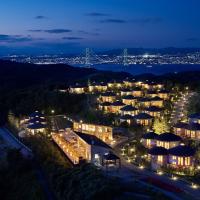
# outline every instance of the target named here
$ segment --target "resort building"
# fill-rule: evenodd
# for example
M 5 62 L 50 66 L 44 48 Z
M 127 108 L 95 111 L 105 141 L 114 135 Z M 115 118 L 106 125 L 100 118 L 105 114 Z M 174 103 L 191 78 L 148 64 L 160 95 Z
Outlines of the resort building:
M 125 86 L 126 87 L 131 88 L 135 86 L 136 86 L 136 81 L 133 79 L 127 79 L 123 81 Z
M 138 101 L 138 97 L 135 97 L 131 95 L 127 95 L 129 96 L 123 96 L 122 98 L 122 102 L 127 105 L 130 105 L 135 106 L 137 101 Z
M 157 91 L 151 90 L 150 90 L 146 92 L 146 96 L 150 98 L 154 98 L 154 97 L 158 96 L 158 95 Z
M 173 126 L 173 130 L 175 134 L 183 138 L 187 137 L 186 136 L 186 127 L 189 125 L 187 123 L 183 122 L 179 122 L 177 123 Z
M 69 91 L 71 93 L 78 94 L 82 94 L 86 92 L 87 90 L 87 86 L 86 85 L 82 85 L 77 83 L 78 84 L 73 85 L 75 86 L 70 86 Z
M 123 96 L 124 96 L 132 95 L 132 90 L 126 89 L 124 89 L 120 91 L 120 95 Z
M 110 144 L 113 140 L 113 128 L 109 126 L 98 125 L 96 124 L 92 124 L 80 122 L 73 122 L 73 130 L 77 132 L 85 133 L 87 134 L 96 136 L 96 137 L 105 142 L 108 144 Z
M 142 136 L 141 142 L 143 145 L 144 146 L 149 149 L 155 146 L 156 146 L 156 137 L 159 135 L 153 132 L 149 132 L 145 134 Z
M 127 105 L 123 107 L 120 109 L 120 114 L 123 115 L 129 115 L 133 116 L 138 114 L 139 110 L 137 108 L 130 105 Z
M 99 109 L 105 112 L 106 113 L 112 112 L 111 111 L 111 104 L 113 103 L 108 102 L 104 102 L 99 105 Z
M 153 117 L 145 113 L 139 113 L 139 114 L 134 116 L 135 121 L 138 125 L 147 126 L 151 126 L 153 122 Z
M 102 82 L 103 83 L 93 83 L 88 86 L 89 93 L 90 92 L 106 92 L 108 88 L 107 84 Z
M 157 96 L 165 100 L 168 100 L 170 97 L 170 92 L 166 90 L 162 90 L 158 91 L 158 92 Z
M 175 147 L 168 150 L 169 156 L 169 164 L 171 167 L 178 168 L 192 168 L 194 165 L 194 160 L 195 150 L 190 147 L 183 144 L 180 145 Z
M 154 106 L 149 106 L 151 107 L 144 108 L 144 112 L 152 116 L 153 117 L 161 117 L 163 110 L 162 108 Z
M 143 92 L 142 89 L 138 88 L 134 88 L 132 91 L 132 95 L 136 97 L 142 97 L 143 96 Z
M 112 102 L 116 101 L 116 94 L 115 94 L 111 92 L 108 92 L 101 94 L 99 99 L 100 99 L 101 102 L 107 102 L 114 103 Z
M 180 136 L 178 136 L 172 133 L 163 133 L 159 135 L 158 135 L 156 139 L 156 146 L 160 146 L 165 148 L 168 149 L 178 146 L 181 143 L 181 139 L 182 140 Z
M 43 114 L 38 111 L 35 111 L 26 118 L 20 121 L 21 126 L 26 130 L 27 130 L 27 132 L 33 135 L 37 134 L 38 133 L 44 133 L 46 130 L 47 123 L 45 118 Z
M 168 162 L 168 153 L 167 149 L 166 149 L 163 147 L 154 147 L 150 149 L 148 153 L 148 156 L 151 162 L 151 167 L 153 170 L 157 170 L 161 168 L 163 166 L 167 166 Z
M 181 136 L 181 137 L 199 141 L 200 139 L 200 124 L 196 123 L 188 123 L 190 124 L 186 123 L 180 122 L 176 124 L 175 124 L 173 128 L 175 134 Z
M 55 141 L 58 146 L 62 149 L 67 156 L 72 162 L 73 164 L 77 164 L 81 162 L 81 161 L 85 161 L 91 163 L 92 163 L 98 166 L 101 166 L 103 162 L 104 156 L 105 155 L 109 154 L 111 150 L 112 150 L 110 146 L 109 146 L 94 135 L 90 135 L 78 132 L 75 132 L 69 129 L 65 132 L 61 133 L 56 133 L 52 135 L 53 140 Z
M 115 102 L 111 104 L 111 111 L 112 113 L 119 114 L 121 109 L 122 108 L 126 105 L 120 101 L 115 101 Z
M 151 104 L 150 98 L 144 97 L 140 97 L 142 98 L 138 98 L 137 103 L 139 107 L 144 107 L 142 108 L 146 107 L 149 107 Z
M 151 106 L 163 107 L 163 103 L 164 103 L 163 99 L 161 99 L 161 98 L 157 96 L 158 97 L 151 98 L 150 101 Z
M 121 115 L 119 118 L 120 124 L 125 123 L 125 121 L 128 125 L 132 125 L 134 123 L 134 119 L 132 115 Z

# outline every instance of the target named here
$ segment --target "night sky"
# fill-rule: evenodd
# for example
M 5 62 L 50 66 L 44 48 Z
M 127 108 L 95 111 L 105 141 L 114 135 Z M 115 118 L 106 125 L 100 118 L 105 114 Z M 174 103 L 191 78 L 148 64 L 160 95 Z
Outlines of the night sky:
M 87 47 L 93 48 L 97 50 L 120 48 L 154 47 L 158 48 L 167 47 L 200 47 L 200 0 L 0 0 L 0 53 L 61 53 L 78 52 Z

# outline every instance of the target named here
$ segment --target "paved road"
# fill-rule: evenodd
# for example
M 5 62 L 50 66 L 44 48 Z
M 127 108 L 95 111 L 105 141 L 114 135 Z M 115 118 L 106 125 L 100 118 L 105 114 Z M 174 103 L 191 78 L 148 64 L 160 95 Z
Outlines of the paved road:
M 180 188 L 183 192 L 184 190 L 185 195 L 184 198 L 178 194 L 174 193 L 161 189 L 161 191 L 165 194 L 169 196 L 173 199 L 189 199 L 200 200 L 200 188 L 198 189 L 194 189 L 192 188 L 190 183 L 187 182 L 180 179 L 175 181 L 176 180 L 172 180 L 170 177 L 163 175 L 159 175 L 155 173 L 148 170 L 142 169 L 132 164 L 127 162 L 124 157 L 121 156 L 121 147 L 125 144 L 123 143 L 115 147 L 116 152 L 121 159 L 122 165 L 121 175 L 122 179 L 124 174 L 125 177 L 131 176 L 130 177 L 135 178 L 139 181 L 142 181 L 142 179 L 149 177 L 159 180 L 164 183 L 169 184 L 170 184 L 173 189 L 173 187 Z
M 187 109 L 187 107 L 189 99 L 190 98 L 194 95 L 196 94 L 193 92 L 188 92 L 190 93 L 186 93 L 182 94 L 182 95 L 174 104 L 173 110 L 171 114 L 171 124 L 174 124 L 178 122 L 179 120 L 184 119 L 185 115 L 184 117 L 185 112 Z
M 20 141 L 7 129 L 3 127 L 1 128 L 0 129 L 0 135 L 9 147 L 17 149 L 21 150 L 19 151 L 24 155 L 22 156 L 28 157 L 32 157 L 33 155 L 31 149 L 30 149 L 26 146 Z

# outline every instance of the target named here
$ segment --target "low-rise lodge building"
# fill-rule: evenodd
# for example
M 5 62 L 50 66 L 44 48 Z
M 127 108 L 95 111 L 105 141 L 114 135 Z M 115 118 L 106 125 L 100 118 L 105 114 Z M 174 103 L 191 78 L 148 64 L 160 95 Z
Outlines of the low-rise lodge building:
M 127 105 L 123 107 L 120 109 L 120 114 L 123 115 L 129 115 L 133 116 L 138 114 L 139 110 L 137 108 L 130 105 Z
M 162 90 L 158 91 L 158 92 L 157 96 L 165 100 L 168 100 L 170 97 L 170 92 L 166 90 Z
M 98 125 L 96 124 L 92 124 L 80 122 L 73 122 L 73 130 L 77 132 L 85 133 L 87 134 L 96 136 L 96 137 L 105 142 L 108 144 L 110 144 L 113 140 L 113 128 L 109 126 Z
M 181 144 L 181 145 L 175 147 L 168 150 L 169 156 L 169 164 L 171 167 L 178 168 L 192 168 L 194 165 L 194 160 L 195 150 L 188 146 L 184 145 Z
M 164 166 L 167 166 L 168 160 L 168 150 L 163 147 L 158 147 L 156 146 L 152 148 L 148 151 L 148 156 L 151 162 L 151 167 L 153 170 L 157 170 Z
M 153 122 L 153 117 L 148 114 L 144 113 L 139 113 L 139 114 L 134 116 L 135 121 L 138 125 L 147 126 L 151 126 Z
M 123 81 L 111 81 L 107 84 L 109 88 L 113 89 L 114 88 L 118 89 L 123 88 L 124 84 Z
M 111 111 L 111 104 L 113 103 L 108 102 L 104 102 L 100 104 L 99 105 L 99 109 L 105 112 L 106 113 L 110 113 Z
M 152 82 L 146 81 L 147 82 L 143 82 L 142 85 L 143 88 L 149 90 L 161 89 L 165 86 L 163 84 L 159 83 Z
M 158 95 L 157 91 L 153 90 L 149 90 L 146 92 L 146 96 L 150 98 L 154 98 L 154 97 L 158 96 Z
M 111 92 L 105 92 L 107 93 L 102 93 L 100 96 L 100 101 L 103 102 L 108 102 L 112 103 L 116 101 L 116 94 L 115 94 Z
M 137 103 L 140 107 L 149 107 L 151 104 L 150 98 L 144 97 L 140 97 L 142 98 L 138 98 Z
M 87 86 L 86 85 L 82 85 L 77 83 L 78 84 L 73 85 L 75 86 L 70 86 L 69 91 L 71 93 L 78 94 L 82 94 L 86 92 L 87 90 Z
M 143 96 L 143 92 L 142 89 L 138 88 L 134 88 L 132 91 L 132 95 L 136 97 L 142 97 Z
M 127 105 L 130 105 L 135 106 L 137 101 L 138 101 L 138 97 L 134 97 L 133 95 L 126 95 L 128 96 L 123 96 L 122 98 L 122 102 Z
M 133 116 L 131 115 L 121 115 L 119 118 L 120 124 L 124 123 L 125 122 L 129 125 L 135 124 L 134 123 L 135 121 Z
M 176 135 L 172 133 L 163 133 L 159 135 L 158 135 L 156 139 L 156 146 L 160 146 L 165 148 L 168 149 L 178 146 L 181 143 L 182 139 L 181 137 Z
M 156 96 L 156 97 L 150 99 L 150 102 L 151 106 L 163 107 L 164 102 L 163 99 L 159 98 L 161 97 Z
M 102 82 L 100 83 L 93 83 L 88 86 L 89 93 L 90 92 L 106 92 L 108 88 L 107 84 Z
M 174 133 L 177 135 L 181 136 L 181 137 L 199 141 L 200 139 L 200 124 L 196 123 L 190 123 L 178 122 L 180 123 L 175 124 L 173 128 L 174 129 Z
M 119 114 L 121 109 L 122 108 L 126 105 L 120 101 L 116 101 L 112 103 L 110 107 L 111 107 L 111 112 L 117 114 Z
M 124 89 L 120 91 L 120 95 L 123 96 L 133 95 L 132 94 L 132 90 L 128 89 Z
M 135 83 L 137 82 L 133 79 L 127 79 L 123 81 L 125 86 L 126 87 L 131 88 L 137 85 Z
M 64 152 L 67 156 L 72 162 L 73 164 L 77 164 L 81 162 L 81 161 L 85 161 L 91 163 L 92 163 L 98 166 L 101 166 L 104 158 L 104 155 L 107 155 L 112 150 L 110 146 L 109 146 L 94 135 L 90 135 L 78 132 L 75 132 L 71 130 L 67 130 L 66 132 L 60 133 L 56 133 L 52 134 L 52 138 L 56 143 Z
M 155 133 L 151 131 L 152 132 L 145 133 L 142 137 L 141 142 L 143 145 L 144 146 L 149 149 L 155 146 L 156 146 L 156 137 L 159 135 Z
M 144 112 L 152 116 L 153 117 L 161 117 L 163 110 L 162 108 L 154 106 L 149 106 L 151 107 L 144 108 Z
M 27 128 L 28 132 L 34 135 L 38 133 L 44 133 L 46 128 L 46 124 L 41 123 L 39 122 L 34 122 L 36 123 L 32 123 L 27 126 Z
M 187 137 L 186 136 L 186 127 L 189 125 L 187 123 L 183 122 L 180 122 L 176 123 L 173 127 L 173 132 L 177 135 L 183 138 Z

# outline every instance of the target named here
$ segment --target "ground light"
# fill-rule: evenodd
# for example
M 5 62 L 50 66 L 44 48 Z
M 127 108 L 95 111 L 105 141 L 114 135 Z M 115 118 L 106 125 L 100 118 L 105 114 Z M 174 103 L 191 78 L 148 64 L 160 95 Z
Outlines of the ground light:
M 144 166 L 142 165 L 138 167 L 141 169 L 144 169 Z
M 163 173 L 164 172 L 160 171 L 156 173 L 159 175 L 163 175 Z
M 172 180 L 177 180 L 179 178 L 173 175 L 172 176 Z
M 191 187 L 194 189 L 198 189 L 198 185 L 193 183 L 192 183 Z

